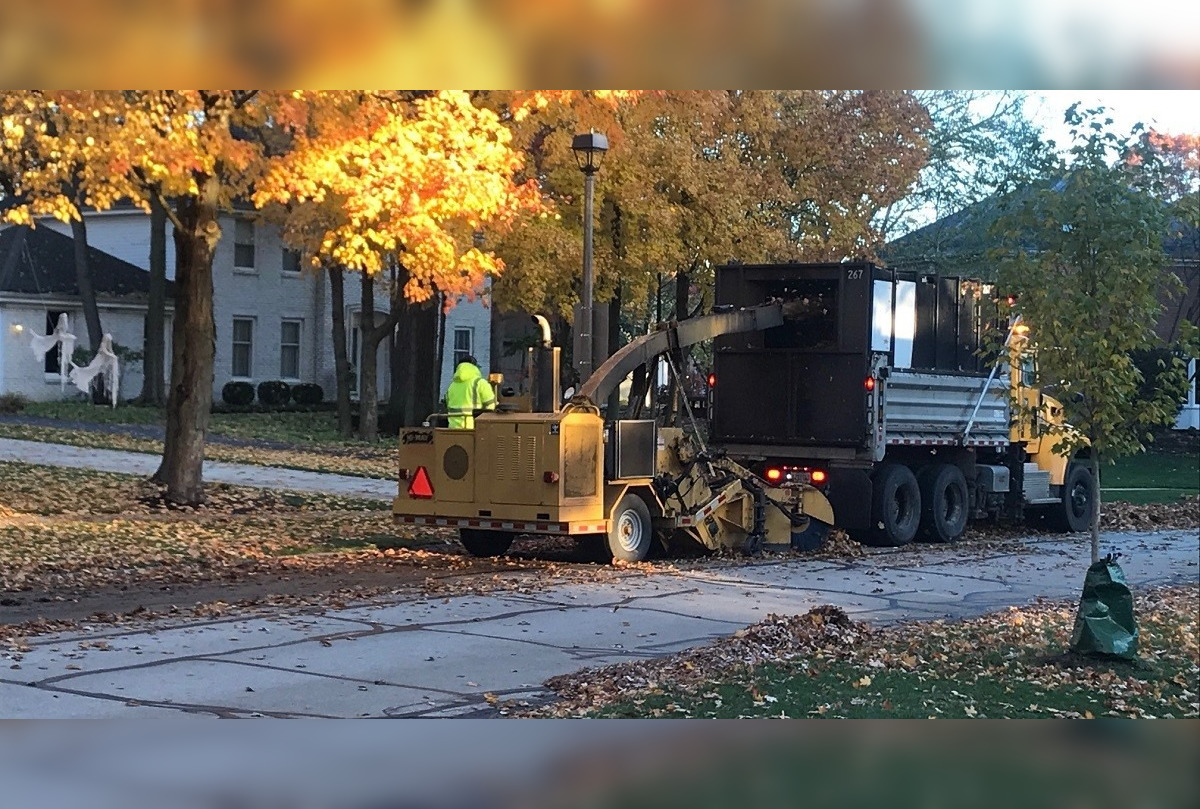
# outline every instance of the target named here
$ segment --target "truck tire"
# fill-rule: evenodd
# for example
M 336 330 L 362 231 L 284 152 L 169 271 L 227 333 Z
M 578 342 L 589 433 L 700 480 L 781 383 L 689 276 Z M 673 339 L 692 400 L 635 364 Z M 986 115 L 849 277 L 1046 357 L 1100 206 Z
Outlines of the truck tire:
M 461 528 L 459 532 L 461 542 L 470 555 L 477 557 L 492 557 L 504 554 L 511 546 L 515 538 L 515 534 L 511 532 Z
M 943 463 L 925 467 L 917 477 L 921 498 L 920 539 L 931 542 L 948 543 L 959 539 L 966 528 L 969 504 L 966 480 L 960 469 L 952 464 Z
M 1090 528 L 1091 512 L 1096 495 L 1090 470 L 1084 465 L 1073 463 L 1068 466 L 1063 485 L 1060 504 L 1052 506 L 1047 514 L 1049 525 L 1053 530 L 1076 533 L 1086 531 Z
M 871 527 L 864 531 L 856 531 L 854 535 L 860 542 L 876 547 L 896 547 L 909 544 L 914 538 L 919 526 L 921 511 L 921 495 L 915 476 L 909 468 L 900 464 L 890 463 L 878 468 L 873 477 L 871 513 Z
M 653 525 L 649 509 L 645 501 L 638 495 L 626 492 L 613 512 L 612 525 L 608 534 L 608 549 L 613 559 L 628 562 L 642 561 L 649 555 L 654 539 Z

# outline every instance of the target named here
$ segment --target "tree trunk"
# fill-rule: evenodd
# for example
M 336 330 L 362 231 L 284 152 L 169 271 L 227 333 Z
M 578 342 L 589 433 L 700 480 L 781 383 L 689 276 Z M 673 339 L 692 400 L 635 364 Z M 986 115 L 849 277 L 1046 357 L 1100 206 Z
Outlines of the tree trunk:
M 1099 545 L 1100 499 L 1100 460 L 1098 454 L 1093 451 L 1090 455 L 1090 471 L 1092 478 L 1093 490 L 1095 495 L 1092 499 L 1092 510 L 1090 522 L 1090 535 L 1091 561 L 1093 565 L 1100 560 Z
M 622 291 L 620 282 L 618 280 L 613 296 L 608 305 L 608 339 L 606 357 L 611 357 L 621 346 L 621 337 L 620 320 L 622 301 Z M 620 418 L 620 389 L 618 385 L 613 390 L 608 399 L 606 412 L 608 420 L 616 420 Z
M 202 471 L 205 441 L 212 401 L 214 343 L 215 329 L 213 315 L 213 254 L 221 233 L 217 219 L 220 182 L 215 175 L 199 175 L 199 194 L 180 202 L 177 212 L 178 225 L 174 232 L 176 252 L 175 306 L 171 384 L 168 400 L 163 462 L 156 476 L 167 484 L 167 500 L 181 505 L 199 505 L 204 499 Z
M 413 426 L 422 423 L 429 414 L 436 412 L 438 408 L 442 351 L 438 343 L 441 305 L 440 294 L 421 304 L 412 304 L 405 301 L 400 292 L 403 284 L 397 284 L 397 291 L 392 300 L 394 328 L 391 348 L 393 373 L 389 411 L 402 426 Z
M 669 374 L 666 408 L 667 407 L 664 424 L 677 425 L 683 421 L 683 408 L 682 401 L 684 380 L 679 376 L 684 373 L 686 360 L 686 349 L 681 349 L 671 357 L 678 374 L 673 372 Z M 688 317 L 689 308 L 690 274 L 682 271 L 676 274 L 675 285 L 675 301 L 673 319 L 678 322 Z
M 379 339 L 371 339 L 376 331 L 374 321 L 374 294 L 375 282 L 371 276 L 363 272 L 361 287 L 360 330 L 359 390 L 359 438 L 365 441 L 374 442 L 378 440 L 377 363 L 377 348 Z
M 152 196 L 151 206 L 149 265 L 149 290 L 146 320 L 146 333 L 143 349 L 143 364 L 144 376 L 140 400 L 142 404 L 160 406 L 164 404 L 165 341 L 164 337 L 166 294 L 166 212 L 157 198 Z
M 71 222 L 73 241 L 73 254 L 76 280 L 88 333 L 88 344 L 94 357 L 100 345 L 103 334 L 94 288 L 92 282 L 88 257 L 88 241 L 86 224 L 82 217 Z M 100 375 L 94 378 L 90 385 L 93 404 L 108 404 L 109 398 L 104 376 Z M 73 358 L 64 357 L 63 361 L 69 364 Z
M 437 297 L 438 307 L 435 339 L 436 345 L 436 361 L 434 367 L 435 378 L 431 382 L 433 389 L 432 409 L 428 412 L 436 410 L 443 395 L 441 384 L 441 376 L 444 365 L 444 359 L 446 340 L 446 328 L 447 314 L 443 297 L 440 293 Z M 490 349 L 490 356 L 495 357 L 501 356 L 499 352 Z M 493 318 L 491 322 L 495 323 L 493 309 Z
M 88 334 L 88 342 L 93 355 L 98 351 L 103 334 L 97 303 L 91 277 L 87 252 L 88 242 L 86 223 L 81 219 L 71 221 L 76 284 L 78 288 Z
M 343 438 L 351 438 L 353 434 L 350 391 L 351 381 L 350 362 L 347 349 L 347 335 L 345 318 L 344 270 L 339 266 L 329 266 L 328 271 L 331 289 L 332 341 L 334 351 L 338 434 Z

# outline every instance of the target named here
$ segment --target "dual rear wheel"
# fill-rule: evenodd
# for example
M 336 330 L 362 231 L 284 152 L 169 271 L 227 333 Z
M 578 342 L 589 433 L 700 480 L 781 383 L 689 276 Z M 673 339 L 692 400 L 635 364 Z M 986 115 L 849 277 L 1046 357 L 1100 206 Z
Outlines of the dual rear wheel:
M 946 463 L 930 465 L 921 469 L 919 475 L 903 464 L 889 463 L 878 468 L 873 476 L 870 527 L 853 533 L 854 537 L 865 544 L 877 547 L 897 547 L 909 544 L 916 538 L 932 542 L 951 542 L 959 538 L 965 530 L 969 508 L 968 492 L 965 477 L 957 466 Z

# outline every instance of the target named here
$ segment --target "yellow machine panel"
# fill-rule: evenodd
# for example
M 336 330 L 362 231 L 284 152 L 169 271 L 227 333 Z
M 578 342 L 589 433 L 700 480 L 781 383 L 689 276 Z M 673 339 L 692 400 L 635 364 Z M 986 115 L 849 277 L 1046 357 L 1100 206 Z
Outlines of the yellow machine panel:
M 553 413 L 482 414 L 476 418 L 474 430 L 431 428 L 404 430 L 401 435 L 400 468 L 407 471 L 408 480 L 402 482 L 392 510 L 397 515 L 416 515 L 468 519 L 476 518 L 559 523 L 602 523 L 606 519 L 603 474 L 603 422 L 596 412 L 586 409 Z M 432 497 L 411 496 L 409 489 L 418 468 L 428 470 Z

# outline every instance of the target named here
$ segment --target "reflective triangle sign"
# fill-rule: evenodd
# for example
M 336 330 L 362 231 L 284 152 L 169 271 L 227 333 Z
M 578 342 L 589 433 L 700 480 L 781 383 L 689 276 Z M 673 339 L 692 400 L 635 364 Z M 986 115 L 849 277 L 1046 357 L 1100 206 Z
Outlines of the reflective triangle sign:
M 414 498 L 429 499 L 433 498 L 433 490 L 429 476 L 425 467 L 422 466 L 417 468 L 416 472 L 408 488 L 408 492 L 409 496 Z

